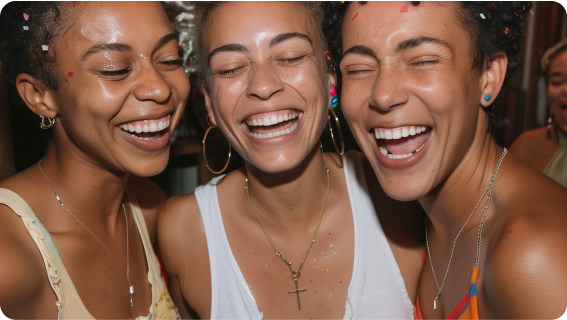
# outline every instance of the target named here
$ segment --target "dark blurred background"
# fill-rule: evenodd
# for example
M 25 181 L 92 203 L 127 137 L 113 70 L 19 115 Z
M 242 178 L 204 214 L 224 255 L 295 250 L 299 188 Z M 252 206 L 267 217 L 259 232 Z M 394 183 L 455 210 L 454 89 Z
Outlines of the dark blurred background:
M 567 16 L 564 8 L 556 2 L 535 2 L 529 21 L 528 32 L 519 55 L 520 68 L 513 82 L 502 90 L 496 100 L 501 112 L 497 121 L 496 139 L 500 145 L 508 147 L 518 135 L 527 130 L 546 125 L 548 114 L 546 95 L 546 82 L 539 62 L 545 50 L 567 37 Z M 207 183 L 213 176 L 206 168 L 202 159 L 202 138 L 207 127 L 204 100 L 197 87 L 196 74 L 190 77 L 192 86 L 190 96 L 182 119 L 174 134 L 169 164 L 163 173 L 151 178 L 157 183 L 170 195 L 192 192 L 196 186 Z M 43 130 L 39 128 L 40 119 L 24 105 L 15 105 L 9 98 L 2 78 L 0 82 L 0 180 L 26 169 L 38 161 L 44 154 L 50 138 L 50 130 Z M 228 145 L 218 129 L 212 129 L 207 139 L 207 158 L 212 167 L 218 170 L 223 167 L 228 155 Z M 346 150 L 359 149 L 338 106 L 337 111 L 341 125 Z M 327 127 L 321 137 L 325 151 L 335 152 Z M 227 172 L 243 165 L 243 161 L 234 150 Z M 176 7 L 163 4 L 172 22 L 177 15 Z M 337 139 L 335 124 L 332 125 Z

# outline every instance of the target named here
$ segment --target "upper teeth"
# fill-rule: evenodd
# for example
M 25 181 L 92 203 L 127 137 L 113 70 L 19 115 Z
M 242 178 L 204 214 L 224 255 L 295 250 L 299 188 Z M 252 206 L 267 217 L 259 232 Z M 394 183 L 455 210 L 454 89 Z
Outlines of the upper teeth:
M 167 120 L 163 120 L 157 123 L 145 124 L 144 125 L 136 124 L 135 126 L 130 123 L 131 124 L 124 124 L 119 127 L 125 131 L 134 132 L 138 133 L 145 132 L 157 132 L 169 127 L 171 121 Z
M 425 126 L 412 126 L 408 127 L 404 127 L 400 129 L 388 129 L 376 128 L 374 129 L 375 133 L 375 139 L 384 139 L 388 140 L 393 139 L 399 139 L 403 137 L 407 137 L 411 135 L 412 136 L 426 131 L 427 127 Z
M 267 126 L 274 125 L 278 123 L 290 120 L 297 118 L 298 114 L 297 111 L 296 113 L 280 115 L 277 117 L 274 115 L 267 117 L 246 121 L 247 125 L 252 126 Z

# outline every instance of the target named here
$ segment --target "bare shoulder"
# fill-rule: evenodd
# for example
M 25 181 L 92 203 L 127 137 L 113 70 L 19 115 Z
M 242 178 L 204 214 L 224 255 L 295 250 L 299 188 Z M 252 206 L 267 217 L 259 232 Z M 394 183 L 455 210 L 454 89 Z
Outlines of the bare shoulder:
M 136 197 L 145 220 L 148 231 L 151 240 L 155 245 L 156 235 L 156 231 L 157 215 L 160 209 L 167 198 L 166 194 L 162 189 L 149 179 L 131 175 L 128 181 L 128 186 L 132 190 Z
M 4 313 L 8 316 L 22 318 L 30 318 L 37 314 L 35 308 L 38 302 L 39 294 L 37 293 L 45 292 L 45 285 L 49 285 L 46 280 L 46 271 L 41 257 L 36 246 L 24 225 L 20 217 L 15 214 L 10 208 L 4 205 L 0 205 L 0 250 L 0 304 Z
M 567 239 L 567 190 L 547 177 L 515 159 L 510 158 L 511 163 L 506 174 L 506 180 L 499 188 L 503 190 L 495 202 L 496 213 L 499 217 L 496 222 L 488 248 L 486 263 L 486 277 L 483 282 L 493 304 L 492 309 L 498 312 L 492 316 L 507 318 L 557 318 L 563 314 L 567 305 L 567 271 L 564 267 L 567 263 L 567 253 L 566 249 Z
M 538 129 L 529 130 L 521 134 L 513 143 L 510 147 L 510 151 L 523 161 L 528 162 L 533 157 L 535 152 L 536 152 L 546 145 L 549 141 L 546 136 L 547 131 L 547 127 L 537 128 Z

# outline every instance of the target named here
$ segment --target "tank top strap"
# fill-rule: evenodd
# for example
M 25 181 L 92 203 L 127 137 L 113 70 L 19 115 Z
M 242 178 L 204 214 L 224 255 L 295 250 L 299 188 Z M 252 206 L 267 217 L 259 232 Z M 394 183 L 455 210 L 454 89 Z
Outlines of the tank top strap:
M 64 286 L 65 280 L 71 280 L 64 267 L 56 247 L 49 233 L 42 224 L 28 204 L 16 193 L 8 189 L 0 188 L 0 202 L 8 207 L 21 218 L 28 232 L 38 248 L 43 259 L 49 282 L 58 299 L 56 306 L 58 310 L 58 319 L 66 319 L 66 306 L 70 297 L 75 295 L 78 297 L 78 293 L 69 291 L 73 291 L 74 287 L 70 290 Z M 81 310 L 85 318 L 92 318 L 84 306 L 81 301 Z
M 127 202 L 130 204 L 131 211 L 143 245 L 148 267 L 148 280 L 151 286 L 152 296 L 152 303 L 150 307 L 150 313 L 148 317 L 139 317 L 139 319 L 149 319 L 155 317 L 155 319 L 180 319 L 177 308 L 176 308 L 169 294 L 161 273 L 161 267 L 153 248 L 146 225 L 144 217 L 134 192 L 127 186 L 125 192 Z

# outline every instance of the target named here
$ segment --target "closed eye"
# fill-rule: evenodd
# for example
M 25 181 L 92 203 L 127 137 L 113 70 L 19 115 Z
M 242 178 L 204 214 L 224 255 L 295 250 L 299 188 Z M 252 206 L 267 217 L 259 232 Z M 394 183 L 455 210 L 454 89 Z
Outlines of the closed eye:
M 113 76 L 118 76 L 126 74 L 129 72 L 130 72 L 131 68 L 130 67 L 119 70 L 115 70 L 111 71 L 102 70 L 98 71 L 101 75 L 106 76 L 112 77 Z

